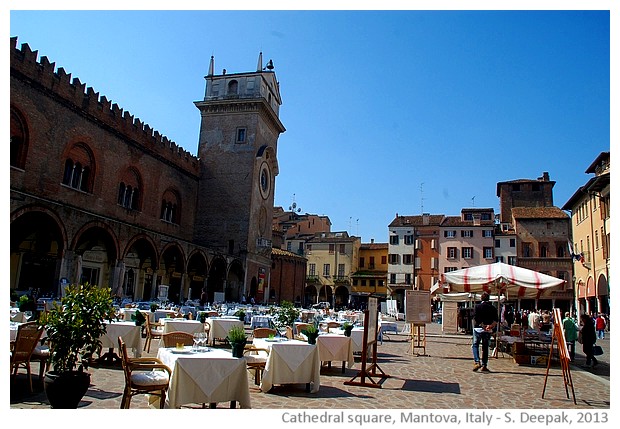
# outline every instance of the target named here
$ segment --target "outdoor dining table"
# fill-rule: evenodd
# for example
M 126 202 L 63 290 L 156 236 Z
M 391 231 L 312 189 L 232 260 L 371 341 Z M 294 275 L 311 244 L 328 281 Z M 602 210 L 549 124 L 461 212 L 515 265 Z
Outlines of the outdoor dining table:
M 266 348 L 270 350 L 266 365 L 262 375 L 260 387 L 263 392 L 267 392 L 271 390 L 274 385 L 291 384 L 305 384 L 308 392 L 315 393 L 319 391 L 320 385 L 320 358 L 317 346 L 303 341 L 293 340 L 271 339 L 258 339 L 254 338 L 253 343 L 257 348 Z
M 137 308 L 121 308 L 120 311 L 125 321 L 133 321 L 132 318 L 136 313 L 138 310 Z M 147 310 L 139 310 L 146 318 L 148 316 L 150 321 L 153 322 L 154 320 L 154 315 L 151 311 Z
M 332 361 L 342 361 L 342 373 L 345 373 L 345 364 L 349 369 L 354 365 L 353 346 L 351 338 L 341 334 L 320 334 L 317 338 L 316 344 L 319 352 L 320 362 L 327 362 L 330 367 Z
M 120 336 L 128 347 L 133 350 L 134 357 L 140 357 L 142 349 L 141 344 L 141 326 L 137 326 L 135 322 L 117 321 L 118 322 L 105 323 L 106 329 L 106 333 L 99 338 L 102 348 L 108 348 L 108 352 L 100 356 L 99 361 L 103 363 L 113 363 L 121 360 L 119 357 L 113 350 L 118 347 L 118 337 Z
M 164 318 L 159 320 L 163 323 L 163 334 L 180 331 L 190 333 L 190 334 L 204 332 L 204 327 L 203 323 L 198 320 L 176 319 Z
M 354 327 L 351 332 L 352 353 L 353 352 L 362 352 L 363 346 L 363 342 L 364 328 L 362 327 Z
M 251 324 L 251 329 L 253 329 L 259 327 L 270 327 L 271 322 L 272 318 L 271 316 L 262 315 L 258 315 L 256 316 L 252 316 L 250 326 Z
M 187 404 L 211 404 L 212 409 L 219 402 L 231 402 L 231 408 L 236 408 L 237 401 L 241 408 L 251 408 L 246 362 L 243 358 L 236 358 L 227 350 L 222 349 L 202 348 L 209 351 L 193 351 L 191 347 L 186 347 L 182 350 L 160 347 L 157 356 L 172 371 L 166 402 L 166 408 L 177 408 Z M 155 404 L 160 398 L 153 396 L 149 398 L 149 404 Z
M 155 322 L 159 322 L 159 320 L 163 318 L 170 317 L 176 314 L 176 310 L 160 309 L 156 309 L 154 313 L 154 320 Z
M 241 322 L 238 317 L 236 318 L 209 318 L 205 321 L 210 324 L 209 337 L 209 341 L 213 346 L 216 339 L 225 339 L 227 336 L 229 331 L 233 326 L 237 326 L 243 329 L 244 325 L 242 321 Z

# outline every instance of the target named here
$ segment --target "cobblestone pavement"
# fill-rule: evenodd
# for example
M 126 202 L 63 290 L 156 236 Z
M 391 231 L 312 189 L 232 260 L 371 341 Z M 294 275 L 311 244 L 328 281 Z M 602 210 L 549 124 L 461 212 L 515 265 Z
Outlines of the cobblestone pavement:
M 303 385 L 277 386 L 268 393 L 263 393 L 254 384 L 252 374 L 248 373 L 252 408 L 257 409 L 529 409 L 610 409 L 609 334 L 605 340 L 599 340 L 605 351 L 596 368 L 587 370 L 579 365 L 584 363 L 583 356 L 578 353 L 575 363 L 571 364 L 571 373 L 576 401 L 575 405 L 570 386 L 566 390 L 560 365 L 552 365 L 547 378 L 547 366 L 517 365 L 510 356 L 501 354 L 489 362 L 490 373 L 472 372 L 471 339 L 469 335 L 442 335 L 440 324 L 429 324 L 427 328 L 425 355 L 417 355 L 423 351 L 416 348 L 416 354 L 411 354 L 411 343 L 407 334 L 389 334 L 378 347 L 378 367 L 389 376 L 381 381 L 381 388 L 351 386 L 343 384 L 356 376 L 361 367 L 358 356 L 354 366 L 342 375 L 340 365 L 322 369 L 320 391 L 314 394 L 306 393 Z M 92 409 L 119 409 L 124 383 L 121 365 L 113 367 L 93 367 L 90 387 L 79 408 Z M 20 374 L 10 382 L 10 408 L 15 409 L 50 409 L 41 385 L 34 376 L 34 393 L 28 393 L 25 371 L 20 370 Z M 138 395 L 132 399 L 131 408 L 148 408 L 145 395 Z M 157 345 L 145 356 L 157 356 Z M 38 373 L 38 362 L 33 366 L 34 374 Z M 218 404 L 218 408 L 228 408 L 227 404 Z M 543 399 L 542 394 L 546 378 L 547 382 Z

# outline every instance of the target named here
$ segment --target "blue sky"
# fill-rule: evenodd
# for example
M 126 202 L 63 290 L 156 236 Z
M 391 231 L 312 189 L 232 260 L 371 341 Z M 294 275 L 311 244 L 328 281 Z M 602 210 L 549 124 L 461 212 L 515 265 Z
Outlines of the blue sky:
M 458 215 L 464 207 L 499 207 L 496 191 L 497 182 L 524 178 L 535 179 L 547 171 L 555 182 L 554 203 L 560 208 L 589 177 L 583 172 L 600 152 L 610 150 L 610 15 L 607 10 L 411 11 L 352 10 L 246 11 L 10 11 L 10 34 L 77 78 L 195 155 L 201 118 L 193 102 L 203 98 L 210 55 L 214 55 L 216 73 L 254 71 L 260 50 L 266 62 L 273 59 L 283 101 L 279 116 L 287 129 L 278 142 L 280 173 L 276 180 L 276 204 L 287 208 L 294 200 L 304 212 L 330 216 L 334 230 L 361 236 L 363 242 L 387 242 L 388 225 L 396 214 L 415 215 L 423 213 Z

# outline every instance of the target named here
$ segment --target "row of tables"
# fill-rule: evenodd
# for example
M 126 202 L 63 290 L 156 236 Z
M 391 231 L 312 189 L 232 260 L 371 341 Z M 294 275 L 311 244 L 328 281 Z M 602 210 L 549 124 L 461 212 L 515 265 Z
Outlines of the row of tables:
M 195 403 L 214 404 L 220 402 L 231 402 L 231 407 L 238 403 L 241 408 L 251 408 L 247 371 L 247 364 L 245 358 L 234 358 L 229 350 L 207 347 L 197 350 L 191 347 L 187 347 L 181 350 L 174 348 L 166 348 L 160 343 L 157 357 L 173 371 L 167 396 L 167 408 L 177 408 L 185 404 Z M 322 364 L 329 364 L 333 361 L 342 362 L 342 369 L 354 367 L 354 351 L 361 351 L 363 339 L 363 328 L 355 327 L 350 337 L 345 337 L 338 328 L 332 333 L 320 333 L 316 345 L 303 341 L 281 338 L 253 339 L 253 345 L 270 351 L 262 377 L 260 387 L 263 392 L 269 392 L 275 385 L 290 384 L 305 384 L 308 392 L 318 392 L 320 385 L 320 376 Z M 113 351 L 118 345 L 118 336 L 122 337 L 136 358 L 142 355 L 141 328 L 132 321 L 126 321 L 107 323 L 107 333 L 101 337 L 102 346 Z M 209 341 L 213 345 L 216 339 L 225 338 L 232 326 L 244 326 L 242 321 L 232 318 L 209 318 L 205 320 L 210 324 Z M 204 325 L 196 320 L 172 319 L 163 316 L 159 321 L 163 324 L 163 332 L 182 331 L 191 333 L 196 332 L 204 332 Z M 159 398 L 151 398 L 155 401 Z

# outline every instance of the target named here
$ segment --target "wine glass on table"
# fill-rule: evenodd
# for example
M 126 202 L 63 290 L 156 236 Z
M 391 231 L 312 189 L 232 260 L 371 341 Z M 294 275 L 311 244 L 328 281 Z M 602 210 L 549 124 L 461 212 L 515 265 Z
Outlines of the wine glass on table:
M 194 333 L 193 336 L 193 349 L 196 353 L 199 349 L 201 341 L 200 334 L 201 333 Z

